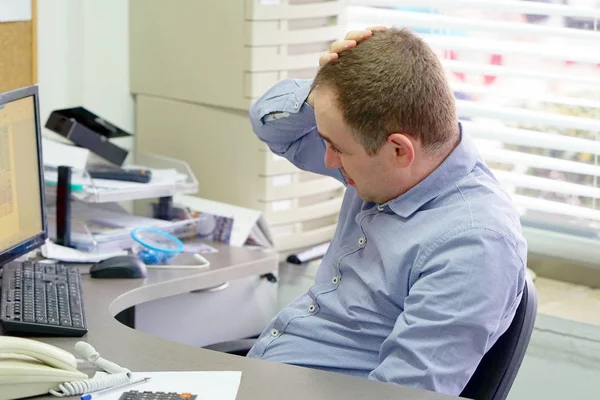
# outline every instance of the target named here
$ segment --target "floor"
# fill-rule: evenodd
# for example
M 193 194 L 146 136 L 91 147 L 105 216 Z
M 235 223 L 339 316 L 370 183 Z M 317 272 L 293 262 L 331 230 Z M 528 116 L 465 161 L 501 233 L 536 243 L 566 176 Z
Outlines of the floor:
M 576 321 L 596 325 L 600 325 L 600 289 L 595 289 L 585 286 L 541 277 L 537 277 L 534 281 L 537 290 L 538 298 L 538 313 Z

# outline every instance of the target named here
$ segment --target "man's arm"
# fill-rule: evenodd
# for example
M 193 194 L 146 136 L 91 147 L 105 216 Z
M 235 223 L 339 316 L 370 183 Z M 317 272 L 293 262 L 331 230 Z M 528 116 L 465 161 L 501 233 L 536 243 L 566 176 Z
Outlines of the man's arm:
M 326 168 L 324 158 L 326 146 L 322 138 L 318 135 L 313 108 L 306 101 L 311 89 L 312 80 L 303 80 L 287 79 L 280 82 L 267 91 L 250 109 L 250 118 L 254 131 L 261 140 L 266 143 L 273 152 L 284 157 L 301 169 L 333 177 L 345 183 L 343 176 L 339 170 Z
M 460 395 L 481 359 L 492 343 L 510 324 L 520 300 L 524 284 L 526 245 L 489 229 L 481 228 L 459 232 L 436 242 L 417 263 L 412 273 L 409 294 L 404 303 L 404 311 L 397 320 L 391 334 L 384 341 L 380 351 L 380 365 L 369 374 L 370 379 L 392 382 L 403 385 L 417 387 L 451 395 Z

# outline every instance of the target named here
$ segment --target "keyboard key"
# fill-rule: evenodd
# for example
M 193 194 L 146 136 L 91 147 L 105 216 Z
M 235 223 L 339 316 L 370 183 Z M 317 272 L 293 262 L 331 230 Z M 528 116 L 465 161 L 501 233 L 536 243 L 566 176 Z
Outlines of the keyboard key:
M 73 319 L 72 322 L 72 326 L 79 328 L 83 328 L 84 326 L 84 324 L 82 320 L 80 319 Z

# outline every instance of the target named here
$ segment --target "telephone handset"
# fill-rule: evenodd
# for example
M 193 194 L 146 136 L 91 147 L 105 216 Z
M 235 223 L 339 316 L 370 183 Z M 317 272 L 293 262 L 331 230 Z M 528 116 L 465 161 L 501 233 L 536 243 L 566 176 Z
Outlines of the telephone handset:
M 76 358 L 70 353 L 50 345 L 37 341 L 15 337 L 0 336 L 0 400 L 6 400 L 37 395 L 47 393 L 52 389 L 58 390 L 58 385 L 68 381 L 74 381 L 88 379 L 87 375 L 78 371 Z
M 130 371 L 99 357 L 98 353 L 87 343 L 79 341 L 75 346 L 76 352 L 93 365 L 101 368 L 110 374 L 97 378 L 88 379 L 88 375 L 77 370 L 77 359 L 71 353 L 42 342 L 18 337 L 0 336 L 0 400 L 11 400 L 45 394 L 51 394 L 60 397 L 86 393 L 107 388 L 128 382 L 131 375 Z

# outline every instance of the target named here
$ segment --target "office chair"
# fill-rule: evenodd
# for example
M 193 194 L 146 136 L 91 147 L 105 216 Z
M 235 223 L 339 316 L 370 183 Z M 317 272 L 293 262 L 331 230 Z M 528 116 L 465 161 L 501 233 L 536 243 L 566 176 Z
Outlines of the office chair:
M 505 400 L 512 386 L 525 355 L 533 330 L 537 312 L 537 297 L 535 287 L 531 279 L 527 276 L 521 300 L 511 324 L 507 330 L 484 356 L 460 396 L 464 398 L 479 400 Z M 256 339 L 251 338 L 218 343 L 205 348 L 237 355 L 245 356 L 256 341 Z

